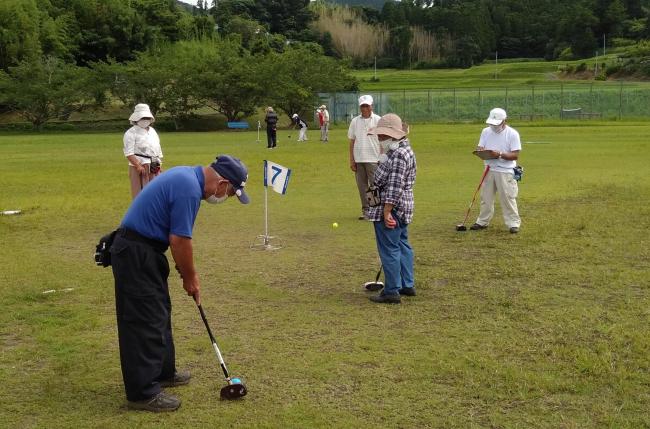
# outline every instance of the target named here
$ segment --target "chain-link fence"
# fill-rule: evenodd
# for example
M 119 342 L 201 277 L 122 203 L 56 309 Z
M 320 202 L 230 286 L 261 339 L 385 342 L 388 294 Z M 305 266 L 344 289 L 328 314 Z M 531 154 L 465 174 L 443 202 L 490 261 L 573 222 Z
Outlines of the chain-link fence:
M 400 115 L 405 121 L 413 122 L 458 121 L 483 121 L 492 107 L 500 107 L 505 108 L 510 119 L 537 121 L 547 119 L 632 119 L 650 118 L 650 84 L 637 83 L 631 84 L 602 82 L 595 84 L 565 84 L 533 86 L 510 88 L 463 88 L 418 90 L 384 91 L 360 93 L 319 93 L 322 102 L 327 105 L 332 122 L 349 122 L 351 118 L 359 114 L 357 101 L 360 94 L 371 94 L 374 99 L 373 110 L 380 115 L 390 112 Z

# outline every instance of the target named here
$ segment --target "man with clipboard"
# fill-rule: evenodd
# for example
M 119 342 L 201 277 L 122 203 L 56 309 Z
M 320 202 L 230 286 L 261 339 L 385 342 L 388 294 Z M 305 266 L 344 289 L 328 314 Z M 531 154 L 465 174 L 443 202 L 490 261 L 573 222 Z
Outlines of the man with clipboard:
M 487 228 L 494 214 L 494 204 L 495 196 L 498 192 L 504 221 L 510 232 L 514 234 L 519 232 L 521 221 L 518 211 L 516 199 L 518 194 L 518 186 L 514 176 L 514 172 L 521 149 L 520 133 L 506 124 L 507 115 L 504 109 L 498 108 L 493 108 L 486 121 L 489 126 L 483 129 L 480 138 L 477 149 L 473 153 L 483 159 L 486 167 L 490 167 L 481 190 L 481 197 L 480 212 L 477 220 L 470 228 L 470 230 L 481 230 Z

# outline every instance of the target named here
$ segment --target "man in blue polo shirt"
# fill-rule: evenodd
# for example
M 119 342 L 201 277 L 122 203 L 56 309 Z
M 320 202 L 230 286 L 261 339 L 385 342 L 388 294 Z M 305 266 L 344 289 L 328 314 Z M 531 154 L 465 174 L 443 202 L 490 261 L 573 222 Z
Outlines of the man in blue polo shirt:
M 190 378 L 189 371 L 176 371 L 174 346 L 171 328 L 171 303 L 168 289 L 169 263 L 163 252 L 169 247 L 187 293 L 200 303 L 200 282 L 193 263 L 192 231 L 202 198 L 209 203 L 222 203 L 230 196 L 236 195 L 245 205 L 250 201 L 244 190 L 248 174 L 246 167 L 239 159 L 222 154 L 210 166 L 180 167 L 171 168 L 149 184 L 133 201 L 123 219 L 111 249 L 112 268 L 115 281 L 116 310 L 122 374 L 129 408 L 153 411 L 174 411 L 180 406 L 180 399 L 161 390 L 165 387 L 187 384 Z

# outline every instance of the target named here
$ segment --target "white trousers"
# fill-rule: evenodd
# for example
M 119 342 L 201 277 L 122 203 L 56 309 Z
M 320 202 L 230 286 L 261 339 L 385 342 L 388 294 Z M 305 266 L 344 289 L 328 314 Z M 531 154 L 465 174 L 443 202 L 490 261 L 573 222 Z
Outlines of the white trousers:
M 485 178 L 481 191 L 480 213 L 476 223 L 483 226 L 488 226 L 494 214 L 494 207 L 495 193 L 499 194 L 501 208 L 505 225 L 509 228 L 520 226 L 521 220 L 518 211 L 516 199 L 518 194 L 518 187 L 517 182 L 514 178 L 512 173 L 503 173 L 490 170 Z
M 321 126 L 321 141 L 328 141 L 329 124 L 330 123 L 326 122 Z
M 298 141 L 305 141 L 309 140 L 307 138 L 306 132 L 307 134 L 307 127 L 301 127 L 299 133 Z

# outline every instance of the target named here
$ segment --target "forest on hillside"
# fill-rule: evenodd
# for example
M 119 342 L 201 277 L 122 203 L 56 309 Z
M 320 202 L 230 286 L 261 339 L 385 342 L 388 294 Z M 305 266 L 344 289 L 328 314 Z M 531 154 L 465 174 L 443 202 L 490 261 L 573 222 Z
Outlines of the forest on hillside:
M 5 0 L 0 3 L 0 69 L 5 70 L 25 58 L 38 54 L 49 55 L 82 65 L 111 58 L 119 62 L 134 59 L 136 54 L 160 43 L 216 36 L 238 38 L 244 48 L 254 52 L 280 50 L 288 43 L 319 43 L 326 55 L 348 60 L 356 67 L 367 66 L 377 58 L 379 67 L 465 67 L 496 57 L 511 58 L 577 59 L 591 57 L 599 50 L 632 45 L 650 38 L 650 0 L 347 0 L 199 0 L 197 7 L 187 10 L 173 0 Z M 345 38 L 358 40 L 360 47 L 347 47 Z
M 378 55 L 381 66 L 412 67 L 420 62 L 430 66 L 453 67 L 467 67 L 493 57 L 511 58 L 577 59 L 591 57 L 603 49 L 631 45 L 650 38 L 650 1 L 646 0 L 405 0 L 385 2 L 380 10 L 375 9 L 375 2 L 367 2 L 361 6 L 340 0 L 333 3 L 350 3 L 351 14 L 342 20 L 348 22 L 349 30 L 355 25 L 369 25 L 377 30 L 373 37 L 383 37 Z M 431 53 L 428 58 L 412 51 L 416 37 L 425 38 Z M 320 2 L 320 17 L 332 16 L 341 6 Z M 339 46 L 337 51 L 344 56 L 349 54 Z M 327 28 L 321 26 L 321 31 L 326 32 Z

